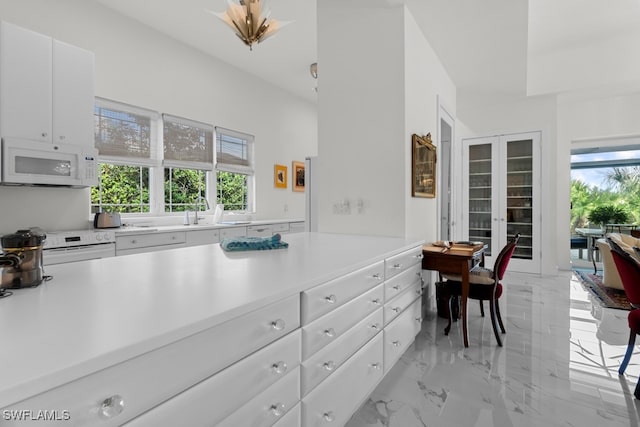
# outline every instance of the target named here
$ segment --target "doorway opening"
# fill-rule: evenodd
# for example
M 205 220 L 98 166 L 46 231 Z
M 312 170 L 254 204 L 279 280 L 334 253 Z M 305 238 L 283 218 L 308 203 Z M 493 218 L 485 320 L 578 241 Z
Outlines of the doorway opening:
M 451 190 L 453 185 L 451 173 L 451 169 L 454 121 L 453 117 L 444 108 L 439 104 L 438 143 L 439 154 L 438 159 L 440 175 L 438 179 L 438 210 L 440 220 L 438 226 L 439 230 L 438 233 L 439 239 L 448 241 L 453 240 L 455 223 L 453 213 Z

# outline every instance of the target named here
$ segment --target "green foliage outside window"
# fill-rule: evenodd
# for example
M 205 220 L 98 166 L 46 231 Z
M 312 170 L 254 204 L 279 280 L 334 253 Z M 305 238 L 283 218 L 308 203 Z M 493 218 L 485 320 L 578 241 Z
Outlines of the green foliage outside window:
M 196 204 L 200 202 L 199 210 L 205 210 L 206 206 L 204 201 L 197 198 L 205 196 L 206 180 L 206 173 L 203 171 L 188 169 L 164 168 L 164 184 L 165 212 L 182 212 L 188 210 L 196 210 Z
M 217 203 L 221 203 L 224 204 L 224 209 L 228 211 L 239 210 L 245 210 L 248 208 L 247 181 L 247 175 L 229 172 L 219 171 L 217 174 Z
M 92 213 L 98 212 L 101 206 L 103 212 L 119 212 L 123 213 L 146 212 L 150 212 L 149 191 L 149 168 L 134 166 L 124 166 L 109 164 L 100 164 L 100 182 L 99 186 L 91 188 L 91 199 Z

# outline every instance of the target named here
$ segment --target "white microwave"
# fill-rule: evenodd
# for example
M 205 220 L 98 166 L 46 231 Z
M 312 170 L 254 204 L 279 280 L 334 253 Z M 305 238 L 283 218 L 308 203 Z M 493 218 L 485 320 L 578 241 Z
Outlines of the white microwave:
M 98 185 L 97 162 L 97 149 L 68 144 L 47 143 L 21 139 L 9 138 L 2 138 L 1 183 L 11 185 L 39 185 L 66 186 L 78 188 Z

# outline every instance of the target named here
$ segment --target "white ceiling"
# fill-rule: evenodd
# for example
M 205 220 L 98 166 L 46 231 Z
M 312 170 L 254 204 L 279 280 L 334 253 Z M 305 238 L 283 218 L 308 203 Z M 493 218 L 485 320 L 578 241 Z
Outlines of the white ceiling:
M 526 94 L 527 59 L 528 49 L 553 50 L 564 44 L 577 44 L 635 28 L 640 28 L 640 0 L 618 0 L 606 2 L 597 0 L 386 0 L 389 5 L 406 4 L 458 88 L 459 92 L 495 93 L 522 96 Z M 317 60 L 316 0 L 271 0 L 270 5 L 273 19 L 291 22 L 273 37 L 249 50 L 224 23 L 207 11 L 223 12 L 226 8 L 226 0 L 95 0 L 103 5 L 191 46 L 313 102 L 317 94 L 311 89 L 316 85 L 309 73 L 309 65 Z M 529 18 L 529 8 L 536 16 L 533 24 Z M 322 68 L 319 63 L 319 74 L 321 79 Z

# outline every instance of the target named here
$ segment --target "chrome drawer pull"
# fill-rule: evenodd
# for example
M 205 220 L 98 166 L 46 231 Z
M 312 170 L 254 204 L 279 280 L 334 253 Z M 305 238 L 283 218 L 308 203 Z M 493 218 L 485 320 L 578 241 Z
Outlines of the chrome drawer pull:
M 276 374 L 280 375 L 286 372 L 288 368 L 286 363 L 284 361 L 280 361 L 278 362 L 273 364 L 272 367 L 272 371 Z
M 375 300 L 374 298 L 371 302 L 375 305 L 381 305 L 381 300 L 377 298 Z
M 380 370 L 381 368 L 381 364 L 379 363 L 374 363 L 370 364 L 370 367 L 375 370 Z
M 402 264 L 400 263 L 396 263 L 398 264 L 394 264 L 393 267 L 395 269 L 400 269 L 402 268 Z
M 279 403 L 274 404 L 270 406 L 269 410 L 274 416 L 279 417 L 283 415 L 285 413 L 286 407 L 283 403 L 277 402 Z
M 415 320 L 419 323 L 423 322 L 422 321 L 421 317 L 416 317 Z
M 392 344 L 395 347 L 400 347 L 401 345 L 400 341 L 393 341 Z
M 323 363 L 323 368 L 328 371 L 333 371 L 336 367 L 335 362 L 331 361 L 330 361 Z
M 398 313 L 402 310 L 401 309 L 400 307 L 395 307 L 391 308 L 392 311 L 396 313 Z
M 337 302 L 337 299 L 336 295 L 332 294 L 324 298 L 327 303 L 333 304 Z
M 419 254 L 415 256 L 416 258 L 421 259 L 423 258 L 423 254 Z
M 420 296 L 421 295 L 421 291 L 422 290 L 418 289 L 414 292 L 416 292 L 416 295 Z
M 379 280 L 381 277 L 379 273 L 376 273 L 372 275 L 372 278 Z
M 323 414 L 323 419 L 328 422 L 332 422 L 335 420 L 335 416 L 333 412 L 331 411 L 329 411 Z
M 283 330 L 285 327 L 285 321 L 282 319 L 278 319 L 276 320 L 271 322 L 271 326 L 273 330 L 279 331 Z
M 395 285 L 394 287 L 393 285 L 393 289 L 397 291 L 401 288 L 400 287 L 399 285 Z
M 100 415 L 104 418 L 112 418 L 118 415 L 123 412 L 124 408 L 124 401 L 121 395 L 114 395 L 107 398 L 101 403 L 99 410 Z
M 370 326 L 371 328 L 371 329 L 375 330 L 379 330 L 380 327 L 378 323 L 377 323 L 375 324 L 374 324 Z
M 325 330 L 324 329 L 324 334 L 329 337 L 334 337 L 336 336 L 336 332 L 335 332 L 334 328 L 330 328 Z

